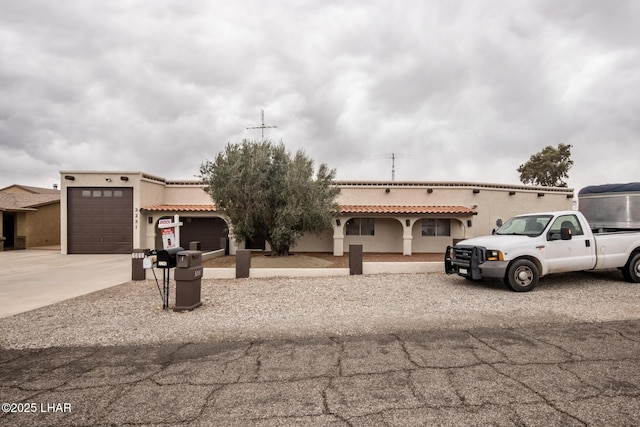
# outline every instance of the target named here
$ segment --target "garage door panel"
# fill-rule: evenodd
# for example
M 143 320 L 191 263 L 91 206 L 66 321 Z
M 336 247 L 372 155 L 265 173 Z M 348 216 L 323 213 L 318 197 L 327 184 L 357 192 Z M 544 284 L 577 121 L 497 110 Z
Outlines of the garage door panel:
M 111 188 L 68 188 L 68 207 L 67 218 L 68 238 L 68 253 L 131 253 L 133 246 L 133 188 L 119 188 L 115 190 Z M 115 194 L 120 194 L 116 198 Z
M 199 241 L 203 251 L 209 251 L 223 248 L 220 242 L 222 238 L 226 238 L 228 234 L 226 222 L 222 218 L 201 217 L 194 217 L 192 218 L 181 218 L 184 224 L 180 230 L 180 238 L 182 247 L 188 247 L 190 241 Z

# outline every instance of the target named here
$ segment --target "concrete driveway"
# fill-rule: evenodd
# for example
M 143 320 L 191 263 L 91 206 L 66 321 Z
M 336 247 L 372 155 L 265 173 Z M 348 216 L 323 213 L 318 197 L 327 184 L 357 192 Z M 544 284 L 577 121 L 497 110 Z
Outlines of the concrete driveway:
M 131 255 L 62 255 L 59 250 L 22 250 L 0 252 L 0 318 L 28 311 L 126 282 L 131 280 Z

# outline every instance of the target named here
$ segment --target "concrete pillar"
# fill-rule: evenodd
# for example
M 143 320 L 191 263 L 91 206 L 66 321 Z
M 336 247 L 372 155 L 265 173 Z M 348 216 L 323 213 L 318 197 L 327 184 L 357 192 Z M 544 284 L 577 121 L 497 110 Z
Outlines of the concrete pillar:
M 412 255 L 412 235 L 413 221 L 409 219 L 405 219 L 403 222 L 403 255 L 408 256 Z
M 228 229 L 228 234 L 227 238 L 228 238 L 229 247 L 228 254 L 231 255 L 236 255 L 236 251 L 239 249 L 244 249 L 244 246 L 240 247 L 234 236 L 233 231 L 233 227 L 229 220 L 225 219 Z
M 344 254 L 344 238 L 334 236 L 333 243 L 334 241 L 333 251 L 333 255 L 336 256 L 343 256 Z
M 344 221 L 339 218 L 335 220 L 334 228 L 333 243 L 333 256 L 344 256 Z
M 146 272 L 143 266 L 143 264 L 145 253 L 145 249 L 133 249 L 132 256 L 132 276 L 131 281 L 137 281 L 146 280 Z
M 407 237 L 403 238 L 403 255 L 408 256 L 412 255 L 412 237 L 406 238 Z
M 349 245 L 349 261 L 350 275 L 361 275 L 363 272 L 363 245 Z
M 251 251 L 246 249 L 236 250 L 236 278 L 248 278 L 250 273 L 251 259 Z

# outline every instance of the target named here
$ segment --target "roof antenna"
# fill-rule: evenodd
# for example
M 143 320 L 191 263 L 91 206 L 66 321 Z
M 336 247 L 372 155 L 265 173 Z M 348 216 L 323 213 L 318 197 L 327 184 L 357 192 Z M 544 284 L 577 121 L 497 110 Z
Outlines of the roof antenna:
M 251 129 L 249 130 L 257 129 L 261 129 L 261 142 L 264 142 L 264 129 L 269 128 L 277 128 L 277 126 L 265 126 L 264 117 L 264 111 L 262 108 L 261 113 L 261 117 L 262 119 L 261 126 L 252 127 L 248 127 L 245 129 Z
M 403 154 L 395 154 L 393 151 L 390 155 L 388 154 L 380 156 L 376 156 L 376 158 L 383 158 L 389 160 L 390 158 L 391 162 L 391 181 L 395 181 L 396 163 L 396 159 L 401 159 L 406 157 L 408 157 Z
M 392 181 L 395 181 L 395 153 L 393 153 L 391 154 L 392 166 Z

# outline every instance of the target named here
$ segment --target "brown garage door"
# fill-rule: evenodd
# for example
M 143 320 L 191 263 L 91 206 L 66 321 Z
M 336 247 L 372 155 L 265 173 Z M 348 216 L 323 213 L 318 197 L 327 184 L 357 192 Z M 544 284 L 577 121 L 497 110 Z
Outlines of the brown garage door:
M 221 244 L 221 239 L 228 237 L 228 228 L 226 223 L 222 218 L 200 217 L 185 217 L 181 216 L 180 221 L 184 223 L 180 230 L 180 245 L 185 248 L 189 249 L 189 243 L 193 241 L 200 241 L 202 251 L 210 251 L 225 248 Z M 162 242 L 160 232 L 156 239 L 158 248 L 162 248 Z M 162 217 L 165 218 L 172 218 L 170 217 Z
M 68 208 L 67 217 L 68 239 L 68 253 L 83 254 L 110 254 L 131 253 L 133 246 L 133 188 L 68 188 Z

